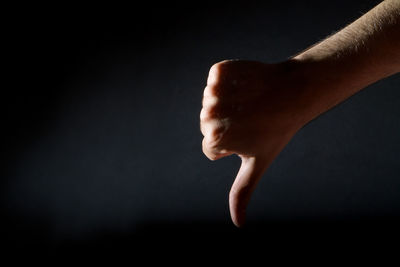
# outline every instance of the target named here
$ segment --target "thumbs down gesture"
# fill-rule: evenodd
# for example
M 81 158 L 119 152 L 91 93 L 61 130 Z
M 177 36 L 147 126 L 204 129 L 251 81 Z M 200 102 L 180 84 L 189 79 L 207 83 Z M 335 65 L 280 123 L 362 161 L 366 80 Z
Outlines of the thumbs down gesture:
M 302 83 L 291 77 L 294 66 L 290 63 L 268 64 L 253 61 L 227 60 L 216 64 L 211 67 L 203 97 L 202 108 L 200 115 L 200 125 L 201 131 L 204 136 L 202 143 L 203 153 L 211 160 L 217 160 L 223 157 L 235 154 L 241 158 L 241 166 L 229 193 L 229 202 L 231 217 L 234 224 L 239 227 L 243 225 L 245 220 L 245 211 L 256 185 L 272 162 L 294 135 L 305 123 L 302 106 L 299 100 L 302 95 Z

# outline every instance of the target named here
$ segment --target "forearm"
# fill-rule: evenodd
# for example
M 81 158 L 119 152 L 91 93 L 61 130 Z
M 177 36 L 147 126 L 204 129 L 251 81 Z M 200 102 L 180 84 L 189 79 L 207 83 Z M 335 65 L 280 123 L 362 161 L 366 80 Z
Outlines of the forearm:
M 268 64 L 252 61 L 228 60 L 217 63 L 211 67 L 203 97 L 202 109 L 200 113 L 200 129 L 204 136 L 202 143 L 203 152 L 209 159 L 214 160 L 234 154 L 240 155 L 242 163 L 229 195 L 230 210 L 233 222 L 238 226 L 242 226 L 245 218 L 245 209 L 258 182 L 267 168 L 300 128 L 309 121 L 368 85 L 378 80 L 400 71 L 400 0 L 387 0 L 344 29 L 289 60 L 278 64 Z
M 295 67 L 296 78 L 303 88 L 301 96 L 301 106 L 306 112 L 306 120 L 310 120 L 339 103 L 368 85 L 400 71 L 400 0 L 386 0 L 381 3 L 357 20 L 340 31 L 289 60 Z

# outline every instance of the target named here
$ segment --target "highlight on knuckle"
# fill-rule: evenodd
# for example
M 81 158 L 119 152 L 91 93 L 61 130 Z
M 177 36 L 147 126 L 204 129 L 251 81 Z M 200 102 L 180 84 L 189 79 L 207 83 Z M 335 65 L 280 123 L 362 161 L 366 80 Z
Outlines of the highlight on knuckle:
M 219 102 L 219 98 L 215 96 L 205 96 L 203 97 L 202 106 L 205 107 L 209 107 L 216 106 Z
M 214 118 L 212 111 L 211 113 L 211 109 L 207 108 L 202 108 L 200 112 L 200 122 L 208 122 L 214 119 L 215 117 Z
M 208 110 L 203 108 L 200 112 L 200 121 L 208 121 L 206 120 L 210 119 L 210 115 L 208 111 Z
M 219 147 L 222 143 L 222 141 L 225 137 L 229 128 L 229 122 L 227 122 L 227 119 L 217 119 L 219 120 L 214 120 L 209 123 L 209 129 L 208 127 L 207 137 L 211 140 L 214 147 Z
M 204 136 L 203 147 L 204 147 L 208 150 L 216 150 L 218 146 L 218 139 L 217 141 L 209 131 L 209 134 L 207 134 Z
M 209 85 L 216 85 L 220 83 L 221 77 L 223 77 L 225 71 L 225 67 L 224 67 L 226 63 L 224 61 L 216 63 L 210 67 L 207 83 Z
M 217 154 L 211 153 L 208 155 L 206 156 L 212 161 L 213 161 L 217 160 L 218 156 Z
M 212 65 L 209 71 L 209 74 L 218 75 L 220 70 L 221 65 L 220 63 L 216 63 Z
M 217 158 L 217 154 L 212 151 L 216 151 L 215 150 L 209 143 L 206 138 L 204 138 L 202 144 L 202 149 L 203 153 L 208 159 L 212 160 L 216 160 Z
M 226 130 L 224 126 L 219 125 L 215 125 L 211 128 L 211 132 L 210 135 L 213 140 L 220 140 L 225 132 L 225 130 Z

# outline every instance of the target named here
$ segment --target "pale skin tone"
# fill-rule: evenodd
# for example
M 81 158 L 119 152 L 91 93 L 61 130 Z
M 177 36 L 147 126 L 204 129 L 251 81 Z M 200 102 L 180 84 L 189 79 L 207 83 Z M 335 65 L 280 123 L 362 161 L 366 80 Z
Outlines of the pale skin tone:
M 211 67 L 203 98 L 203 107 L 200 114 L 200 127 L 204 136 L 202 146 L 204 154 L 212 161 L 234 154 L 241 158 L 242 163 L 229 195 L 230 212 L 233 223 L 239 227 L 244 224 L 246 207 L 258 182 L 271 163 L 296 133 L 309 122 L 372 83 L 400 72 L 400 0 L 387 0 L 382 2 L 354 22 L 335 34 L 288 60 L 277 64 L 269 64 L 252 61 L 230 60 L 217 63 Z

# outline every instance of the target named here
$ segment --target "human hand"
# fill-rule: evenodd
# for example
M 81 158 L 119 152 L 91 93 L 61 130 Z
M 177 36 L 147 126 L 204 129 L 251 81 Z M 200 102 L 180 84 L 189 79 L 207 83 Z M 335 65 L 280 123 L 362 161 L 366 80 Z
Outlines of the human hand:
M 203 143 L 203 152 L 209 159 L 214 160 L 236 153 L 242 160 L 241 166 L 230 192 L 229 200 L 232 220 L 238 226 L 243 225 L 245 217 L 245 208 L 256 185 L 266 169 L 298 130 L 311 120 L 335 106 L 370 84 L 400 71 L 400 2 L 396 0 L 385 0 L 348 26 L 287 61 L 277 64 L 267 64 L 251 61 L 223 61 L 212 66 L 204 92 L 203 107 L 200 114 L 201 130 L 204 136 Z
M 231 60 L 218 63 L 211 67 L 203 98 L 203 107 L 200 114 L 201 130 L 204 136 L 202 146 L 204 154 L 211 160 L 216 160 L 232 154 L 237 154 L 241 159 L 242 163 L 229 195 L 229 203 L 232 220 L 237 227 L 243 226 L 245 218 L 245 210 L 252 193 L 263 174 L 271 163 L 293 136 L 306 122 L 302 104 L 299 100 L 302 93 L 301 86 L 291 76 L 293 66 L 289 63 L 273 64 L 265 64 L 260 62 L 250 61 Z

